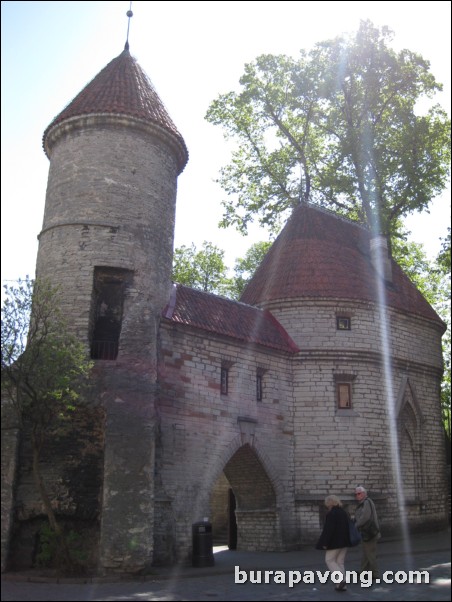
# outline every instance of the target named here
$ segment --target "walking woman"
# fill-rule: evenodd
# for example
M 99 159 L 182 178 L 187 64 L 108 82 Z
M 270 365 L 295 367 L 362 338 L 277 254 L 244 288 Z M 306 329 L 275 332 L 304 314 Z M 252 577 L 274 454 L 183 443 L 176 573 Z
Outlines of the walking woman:
M 346 591 L 345 572 L 345 559 L 348 549 L 351 545 L 349 534 L 349 517 L 343 508 L 340 499 L 334 495 L 330 495 L 325 498 L 325 504 L 327 511 L 324 527 L 318 542 L 315 548 L 325 550 L 325 561 L 327 566 L 331 573 L 335 571 L 340 571 L 342 575 L 342 581 L 334 587 L 338 591 Z

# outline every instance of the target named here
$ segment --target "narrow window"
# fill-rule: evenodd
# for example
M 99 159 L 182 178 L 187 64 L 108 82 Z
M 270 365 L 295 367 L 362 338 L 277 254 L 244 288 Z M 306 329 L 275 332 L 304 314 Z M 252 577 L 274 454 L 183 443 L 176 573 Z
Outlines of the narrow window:
M 221 367 L 221 394 L 223 395 L 227 395 L 228 393 L 228 385 L 229 369 L 225 367 Z
M 122 324 L 124 296 L 125 288 L 131 278 L 131 272 L 122 269 L 102 267 L 96 267 L 94 271 L 92 324 L 91 341 L 91 359 L 113 360 L 117 359 Z
M 336 383 L 337 394 L 338 406 L 339 409 L 351 409 L 351 383 L 342 383 L 338 382 L 340 383 Z
M 349 317 L 338 316 L 336 319 L 337 323 L 337 330 L 351 330 L 351 318 Z
M 263 395 L 262 380 L 263 380 L 261 374 L 257 374 L 256 377 L 256 397 L 257 401 L 262 401 Z

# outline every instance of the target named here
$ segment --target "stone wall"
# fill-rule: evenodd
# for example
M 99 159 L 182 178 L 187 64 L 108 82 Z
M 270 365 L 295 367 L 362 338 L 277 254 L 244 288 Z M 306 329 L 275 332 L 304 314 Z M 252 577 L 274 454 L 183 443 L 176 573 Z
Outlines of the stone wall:
M 271 309 L 302 348 L 294 362 L 294 392 L 295 468 L 298 505 L 302 531 L 309 537 L 315 531 L 316 513 L 309 501 L 310 496 L 317 497 L 319 505 L 327 494 L 334 493 L 345 499 L 349 497 L 357 483 L 362 483 L 380 499 L 383 529 L 392 530 L 400 524 L 400 506 L 414 529 L 421 524 L 435 527 L 445 524 L 445 478 L 444 437 L 440 417 L 439 387 L 441 378 L 440 330 L 437 324 L 389 309 L 387 328 L 388 340 L 382 343 L 382 315 L 372 304 L 304 301 L 275 304 Z M 336 380 L 343 378 L 351 383 L 352 405 L 351 409 L 337 409 Z M 341 331 L 336 328 L 337 315 L 351 316 L 351 330 Z M 394 469 L 398 465 L 402 483 L 393 480 Z M 387 357 L 378 351 L 383 348 L 388 350 Z M 399 494 L 406 488 L 405 501 Z
M 260 551 L 280 551 L 284 549 L 281 539 L 281 531 L 279 527 L 279 516 L 275 509 L 243 511 L 237 510 L 236 514 L 237 518 L 238 537 L 237 550 Z
M 278 304 L 271 308 L 302 349 L 296 356 L 291 357 L 259 348 L 247 349 L 224 337 L 204 336 L 200 331 L 164 324 L 162 328 L 162 365 L 159 407 L 160 432 L 158 469 L 162 488 L 172 501 L 177 525 L 182 526 L 177 535 L 178 549 L 189 549 L 189 523 L 209 515 L 209 493 L 220 471 L 224 471 L 237 498 L 237 517 L 242 515 L 242 546 L 264 549 L 266 544 L 257 534 L 266 532 L 256 517 L 254 544 L 250 539 L 254 510 L 267 516 L 274 512 L 273 530 L 277 528 L 280 545 L 285 548 L 317 538 L 322 518 L 323 499 L 327 494 L 335 493 L 354 509 L 353 490 L 361 482 L 371 491 L 380 511 L 383 530 L 392 531 L 400 525 L 400 505 L 413 529 L 424 523 L 437 527 L 445 524 L 445 492 L 438 496 L 435 484 L 444 483 L 443 437 L 439 409 L 439 385 L 441 373 L 440 334 L 437 324 L 389 310 L 389 364 L 381 352 L 381 314 L 372 304 L 321 301 L 318 305 L 314 302 Z M 337 409 L 336 384 L 343 377 L 351 383 L 352 405 L 350 409 Z M 244 495 L 246 507 L 241 506 L 239 490 L 245 493 L 249 476 L 260 498 L 268 503 L 253 508 L 251 498 Z M 255 400 L 255 376 L 258 369 L 264 374 L 264 401 L 260 403 Z M 400 462 L 403 486 L 406 481 L 407 499 L 400 502 L 400 483 L 395 482 L 392 475 L 396 462 Z M 229 367 L 229 391 L 227 397 L 220 394 L 220 372 L 222 364 Z M 338 331 L 335 324 L 337 315 L 351 317 L 351 331 Z M 253 451 L 258 463 L 248 471 L 244 443 Z M 408 411 L 415 411 L 415 423 L 403 427 Z M 269 505 L 265 482 L 274 490 L 274 501 Z M 261 466 L 266 476 L 258 486 Z M 178 499 L 188 501 L 189 514 Z M 409 490 L 409 483 L 416 481 L 415 490 Z M 262 458 L 271 458 L 268 467 Z M 404 434 L 397 443 L 397 432 Z
M 229 524 L 229 490 L 231 489 L 231 485 L 224 474 L 222 473 L 213 486 L 210 499 L 210 509 L 211 515 L 208 517 L 212 525 L 213 540 L 214 544 L 221 545 L 225 544 L 228 540 Z
M 99 408 L 80 408 L 75 411 L 70 424 L 63 429 L 57 430 L 45 441 L 41 451 L 40 470 L 57 519 L 66 531 L 72 530 L 81 537 L 84 562 L 90 568 L 96 567 L 98 562 L 99 528 L 101 509 L 101 497 L 103 474 L 103 444 L 103 411 Z M 30 439 L 30 424 L 25 422 L 22 430 L 18 432 L 18 462 L 15 476 L 13 520 L 11 534 L 9 561 L 9 569 L 30 569 L 36 562 L 36 556 L 39 551 L 39 529 L 47 522 L 44 505 L 37 489 L 32 469 L 32 451 Z
M 283 541 L 287 547 L 297 537 L 293 500 L 293 425 L 291 364 L 287 355 L 261 347 L 247 347 L 227 337 L 205 336 L 203 332 L 162 323 L 161 331 L 160 395 L 158 404 L 159 434 L 157 453 L 157 472 L 159 476 L 159 491 L 171 499 L 176 529 L 176 547 L 181 557 L 186 557 L 190 550 L 191 524 L 211 515 L 210 496 L 215 483 L 223 470 L 237 498 L 237 510 L 267 510 L 270 497 L 273 505 L 272 511 L 281 516 L 273 521 L 272 538 Z M 227 395 L 222 395 L 220 389 L 221 367 L 227 365 L 229 370 L 229 387 Z M 263 374 L 263 401 L 256 401 L 256 373 Z
M 132 123 L 105 124 L 99 116 L 99 124 L 94 120 L 90 127 L 78 128 L 76 124 L 52 149 L 43 228 L 41 233 L 37 264 L 37 276 L 49 279 L 61 288 L 63 306 L 81 340 L 88 343 L 91 327 L 94 266 L 101 266 L 130 270 L 133 274 L 133 284 L 128 288 L 123 329 L 127 331 L 127 339 L 122 338 L 122 353 L 131 352 L 127 344 L 137 352 L 155 355 L 155 320 L 169 297 L 174 230 L 177 166 L 173 154 L 161 141 L 134 127 Z
M 98 359 L 93 376 L 94 397 L 102 404 L 106 416 L 100 548 L 100 566 L 102 571 L 135 572 L 144 570 L 153 562 L 154 492 L 154 410 L 157 381 L 157 334 L 160 314 L 169 297 L 171 276 L 178 163 L 174 147 L 162 129 L 129 117 L 103 114 L 77 117 L 60 124 L 53 129 L 45 213 L 38 254 L 37 277 L 49 279 L 60 288 L 63 311 L 69 316 L 72 329 L 89 349 L 93 342 L 99 302 L 93 274 L 101 274 L 98 279 L 108 289 L 108 280 L 117 280 L 123 293 L 122 301 L 115 294 L 112 304 L 119 320 L 119 350 L 116 360 Z
M 11 536 L 14 519 L 14 491 L 16 479 L 19 433 L 19 427 L 17 415 L 11 402 L 7 398 L 2 398 L 1 403 L 1 520 L 1 571 L 4 572 L 7 566 L 9 554 Z

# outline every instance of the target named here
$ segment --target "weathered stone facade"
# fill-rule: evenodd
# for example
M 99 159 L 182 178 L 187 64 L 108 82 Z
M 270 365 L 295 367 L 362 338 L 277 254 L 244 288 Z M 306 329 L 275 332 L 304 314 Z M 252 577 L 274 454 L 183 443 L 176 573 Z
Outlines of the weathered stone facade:
M 140 572 L 154 564 L 184 561 L 191 555 L 192 524 L 209 517 L 216 532 L 239 549 L 269 550 L 294 548 L 319 536 L 325 495 L 335 493 L 351 506 L 354 486 L 363 482 L 376 502 L 384 533 L 399 528 L 402 513 L 414 528 L 440 527 L 446 523 L 446 483 L 439 392 L 442 369 L 441 348 L 442 322 L 390 258 L 382 277 L 373 264 L 371 236 L 364 228 L 314 207 L 299 206 L 238 303 L 171 284 L 171 273 L 177 178 L 188 158 L 184 142 L 136 61 L 125 51 L 100 73 L 45 131 L 44 147 L 50 159 L 46 207 L 37 263 L 37 277 L 47 277 L 63 290 L 63 307 L 73 327 L 94 358 L 92 405 L 95 417 L 51 451 L 45 470 L 60 518 L 79 523 L 89 535 L 93 564 L 101 572 Z M 32 540 L 43 511 L 29 476 L 26 431 L 18 441 L 16 424 L 6 421 L 2 441 L 2 518 L 2 556 L 16 566 L 32 562 Z M 383 306 L 375 284 L 386 294 Z

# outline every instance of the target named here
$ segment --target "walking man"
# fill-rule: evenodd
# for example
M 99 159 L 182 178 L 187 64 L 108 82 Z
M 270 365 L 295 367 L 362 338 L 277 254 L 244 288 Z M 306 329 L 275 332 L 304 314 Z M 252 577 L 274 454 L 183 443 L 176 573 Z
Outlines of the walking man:
M 377 543 L 381 536 L 378 519 L 374 503 L 367 495 L 367 490 L 360 485 L 355 488 L 355 497 L 358 503 L 355 513 L 355 523 L 362 536 L 362 559 L 360 572 L 367 571 L 371 571 L 374 580 L 379 577 L 379 570 L 377 560 Z

